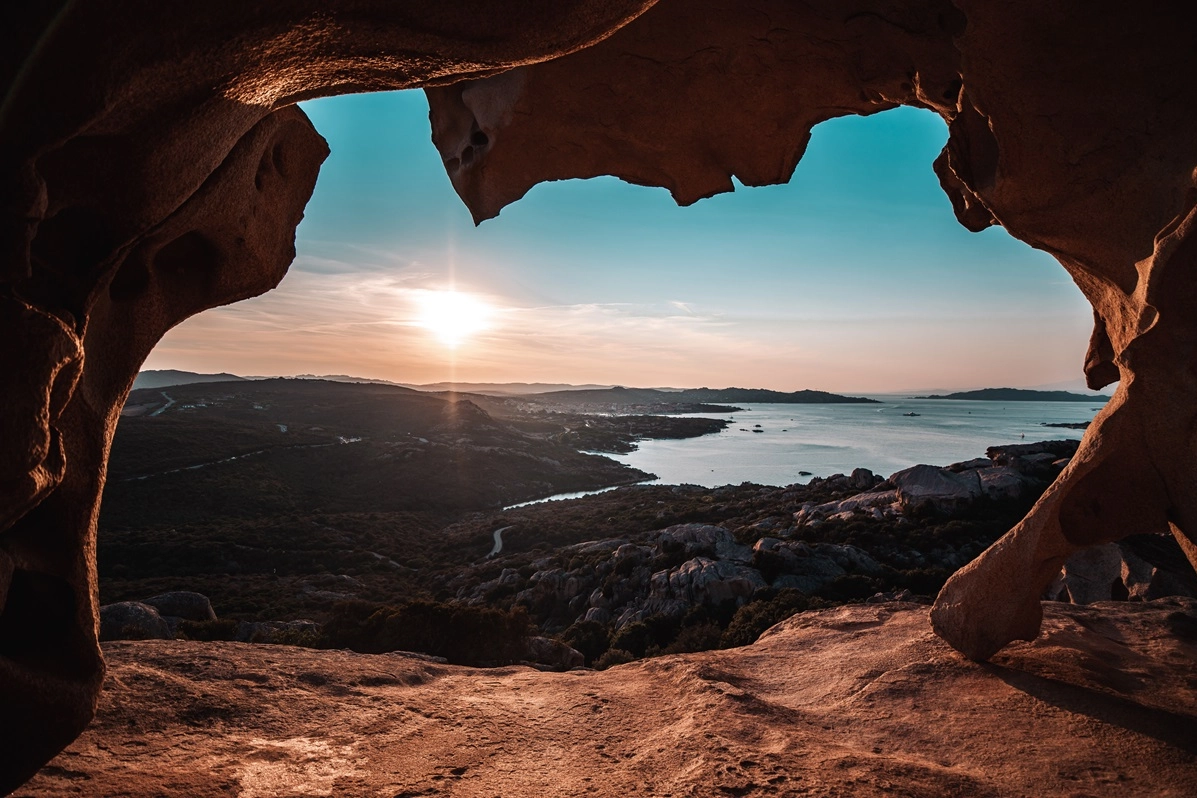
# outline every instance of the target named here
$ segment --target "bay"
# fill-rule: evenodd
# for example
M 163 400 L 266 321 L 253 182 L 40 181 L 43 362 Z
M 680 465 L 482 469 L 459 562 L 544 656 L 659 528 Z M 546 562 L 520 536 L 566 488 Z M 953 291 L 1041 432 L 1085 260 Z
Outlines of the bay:
M 684 440 L 645 440 L 634 453 L 607 456 L 656 475 L 663 484 L 694 484 L 709 487 L 746 482 L 781 486 L 809 481 L 812 476 L 824 477 L 862 467 L 884 476 L 919 463 L 943 465 L 984 456 L 988 446 L 1054 439 L 1080 439 L 1085 431 L 1041 426 L 1045 423 L 1074 423 L 1090 421 L 1101 407 L 1101 402 L 1010 402 L 919 399 L 873 395 L 884 404 L 754 404 L 734 414 L 692 414 L 701 417 L 733 419 L 731 425 L 720 433 Z

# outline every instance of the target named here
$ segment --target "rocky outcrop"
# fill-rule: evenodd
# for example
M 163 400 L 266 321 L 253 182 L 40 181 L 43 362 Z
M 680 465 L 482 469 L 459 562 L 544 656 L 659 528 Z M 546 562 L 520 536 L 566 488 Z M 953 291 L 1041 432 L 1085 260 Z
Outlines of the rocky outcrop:
M 1146 601 L 1168 596 L 1197 597 L 1197 578 L 1190 564 L 1173 552 L 1168 539 L 1159 535 L 1138 535 L 1117 542 L 1082 550 L 1069 557 L 1056 581 L 1046 590 L 1046 596 L 1055 600 L 1083 604 L 1117 600 Z
M 565 671 L 584 666 L 585 658 L 581 653 L 559 641 L 541 636 L 533 636 L 528 639 L 527 648 L 527 659 L 536 665 L 547 669 Z
M 174 635 L 167 622 L 153 606 L 139 602 L 127 601 L 106 605 L 100 608 L 99 617 L 100 622 L 99 637 L 101 641 L 123 640 L 172 639 Z
M 796 526 L 817 526 L 828 519 L 837 521 L 903 519 L 926 516 L 954 516 L 975 510 L 981 499 L 999 502 L 1019 499 L 1033 489 L 1042 487 L 1060 473 L 1080 445 L 1077 441 L 1062 440 L 992 447 L 987 450 L 988 456 L 941 467 L 922 464 L 898 471 L 883 482 L 864 469 L 856 469 L 851 477 L 840 474 L 827 478 L 827 483 L 864 488 L 861 493 L 819 504 L 809 503 L 793 515 Z
M 1197 601 L 1166 600 L 1081 607 L 1046 603 L 1043 634 L 1034 642 L 1011 645 L 986 666 L 969 662 L 931 633 L 926 607 L 907 604 L 859 605 L 795 615 L 746 648 L 647 659 L 601 672 L 540 673 L 526 666 L 479 670 L 440 664 L 412 656 L 174 641 L 104 644 L 110 672 L 95 723 L 21 792 L 35 796 L 100 795 L 150 796 L 415 795 L 437 792 L 456 795 L 841 795 L 855 798 L 960 796 L 1081 795 L 1100 797 L 1190 795 L 1197 773 L 1192 729 L 1197 722 L 1197 693 L 1190 666 L 1197 654 Z
M 904 511 L 915 513 L 929 510 L 948 515 L 970 504 L 982 494 L 981 482 L 977 471 L 973 470 L 958 473 L 928 465 L 917 465 L 891 475 L 890 481 L 895 485 L 899 504 Z

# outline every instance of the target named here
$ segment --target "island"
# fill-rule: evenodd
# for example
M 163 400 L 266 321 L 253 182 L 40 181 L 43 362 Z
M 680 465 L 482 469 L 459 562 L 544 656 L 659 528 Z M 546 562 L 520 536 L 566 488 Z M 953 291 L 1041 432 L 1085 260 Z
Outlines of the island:
M 1008 388 L 988 388 L 978 390 L 958 392 L 942 395 L 915 396 L 911 398 L 920 399 L 934 399 L 992 401 L 1030 401 L 1105 402 L 1112 397 L 1105 395 L 1089 395 L 1060 390 L 1050 391 Z

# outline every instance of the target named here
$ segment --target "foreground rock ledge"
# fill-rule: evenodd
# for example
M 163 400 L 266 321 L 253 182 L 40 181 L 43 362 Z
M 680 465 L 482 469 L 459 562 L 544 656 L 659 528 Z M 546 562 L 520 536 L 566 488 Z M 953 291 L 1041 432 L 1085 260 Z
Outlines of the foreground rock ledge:
M 404 653 L 377 656 L 276 646 L 165 641 L 105 643 L 109 671 L 96 722 L 16 795 L 203 796 L 365 795 L 396 796 L 694 795 L 991 796 L 1190 795 L 1197 778 L 1197 686 L 1190 667 L 1197 658 L 1197 600 L 1165 599 L 1147 603 L 1045 604 L 1044 634 L 1034 642 L 1013 644 L 985 665 L 966 660 L 930 632 L 926 607 L 910 604 L 858 605 L 795 616 L 746 648 L 642 661 L 603 672 L 540 673 L 523 667 L 481 670 L 436 664 Z

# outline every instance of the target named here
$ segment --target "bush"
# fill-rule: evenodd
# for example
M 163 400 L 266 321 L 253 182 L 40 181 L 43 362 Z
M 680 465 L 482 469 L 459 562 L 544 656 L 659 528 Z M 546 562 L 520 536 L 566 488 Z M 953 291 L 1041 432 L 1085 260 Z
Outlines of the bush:
M 683 627 L 672 642 L 660 652 L 664 654 L 691 653 L 719 648 L 723 631 L 718 624 L 711 621 Z
M 621 649 L 611 648 L 599 658 L 595 665 L 597 669 L 602 670 L 617 665 L 628 663 L 633 661 L 638 658 L 633 656 L 631 652 Z
M 380 605 L 362 601 L 346 601 L 334 605 L 331 619 L 325 624 L 320 643 L 324 648 L 346 648 L 365 653 L 381 653 L 400 650 L 414 651 L 443 657 L 451 663 L 485 667 L 519 662 L 525 656 L 530 624 L 523 607 L 507 611 L 445 602 L 417 601 L 397 606 Z
M 560 636 L 561 641 L 583 654 L 587 665 L 591 665 L 606 653 L 610 646 L 609 636 L 606 626 L 595 621 L 583 620 L 575 623 L 562 632 Z
M 800 591 L 792 588 L 779 590 L 772 599 L 753 602 L 740 607 L 724 632 L 720 642 L 720 647 L 727 648 L 747 645 L 756 641 L 765 630 L 793 615 L 811 607 L 812 601 Z
M 643 622 L 633 622 L 623 627 L 611 638 L 610 648 L 629 652 L 633 658 L 639 658 L 644 656 L 650 644 L 656 642 L 648 625 Z
M 182 639 L 197 641 L 235 641 L 240 621 L 230 619 L 212 620 L 199 621 L 181 620 L 178 625 L 176 636 Z

